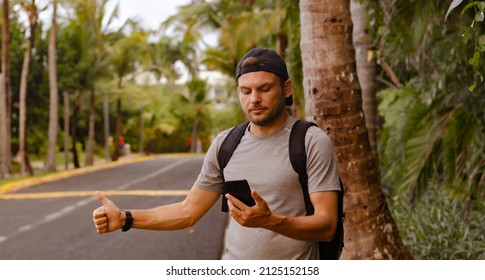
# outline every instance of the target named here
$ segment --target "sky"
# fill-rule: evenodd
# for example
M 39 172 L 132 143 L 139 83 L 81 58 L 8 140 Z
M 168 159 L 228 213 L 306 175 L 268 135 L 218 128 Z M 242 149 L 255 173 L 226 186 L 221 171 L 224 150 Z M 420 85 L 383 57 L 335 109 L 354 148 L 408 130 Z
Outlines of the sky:
M 119 16 L 122 23 L 129 17 L 136 17 L 136 19 L 141 20 L 142 26 L 153 29 L 158 28 L 163 21 L 177 12 L 177 7 L 190 3 L 190 0 L 112 0 L 108 3 L 113 7 L 119 2 Z
M 112 27 L 115 28 L 121 26 L 129 17 L 137 19 L 144 28 L 155 29 L 155 30 L 159 28 L 161 23 L 165 21 L 169 17 L 176 14 L 179 7 L 190 3 L 192 0 L 109 0 L 107 8 L 107 15 L 109 15 L 116 5 L 119 4 L 118 12 L 119 10 L 118 20 L 114 21 Z M 217 35 L 214 33 L 210 33 L 206 35 L 205 42 L 212 46 L 216 45 L 217 39 Z M 50 18 L 53 12 L 49 9 L 41 14 L 40 18 L 45 22 L 46 26 L 50 26 Z M 40 0 L 40 5 L 45 5 L 50 2 L 46 0 Z
M 114 22 L 113 26 L 120 26 L 129 17 L 138 19 L 137 20 L 141 23 L 143 27 L 157 30 L 160 26 L 160 24 L 171 16 L 176 14 L 179 7 L 190 3 L 192 0 L 110 0 L 108 3 L 108 8 L 110 12 L 115 6 L 115 5 L 119 3 L 119 20 Z M 217 43 L 217 35 L 214 33 L 206 33 L 204 41 L 214 47 Z
M 128 17 L 135 18 L 141 23 L 143 27 L 151 29 L 158 29 L 161 23 L 178 12 L 178 7 L 191 3 L 191 0 L 108 0 L 106 15 L 110 15 L 113 8 L 119 3 L 119 18 L 113 22 L 113 27 L 118 27 L 125 22 Z M 45 28 L 49 28 L 52 14 L 51 6 L 49 0 L 39 0 L 37 2 L 39 7 L 43 7 L 47 6 L 47 10 L 43 11 L 40 15 L 40 20 L 44 22 Z M 27 18 L 24 12 L 20 12 L 20 20 L 27 24 Z M 18 4 L 13 8 L 19 9 Z M 63 12 L 59 12 L 60 15 Z

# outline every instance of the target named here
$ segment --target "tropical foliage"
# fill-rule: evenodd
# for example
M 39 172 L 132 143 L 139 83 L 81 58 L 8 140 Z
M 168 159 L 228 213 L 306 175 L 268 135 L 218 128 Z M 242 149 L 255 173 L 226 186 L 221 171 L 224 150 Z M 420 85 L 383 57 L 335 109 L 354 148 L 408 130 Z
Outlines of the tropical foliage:
M 133 18 L 118 26 L 111 25 L 118 16 L 116 1 L 102 0 L 80 0 L 58 1 L 57 36 L 56 48 L 59 104 L 65 103 L 57 109 L 59 125 L 67 122 L 69 128 L 60 126 L 54 146 L 48 141 L 49 117 L 54 109 L 49 109 L 51 87 L 49 83 L 48 52 L 49 38 L 52 23 L 39 21 L 34 34 L 30 34 L 28 23 L 20 19 L 27 14 L 19 7 L 36 1 L 4 1 L 3 7 L 8 7 L 8 26 L 4 19 L 0 24 L 9 29 L 8 57 L 3 56 L 2 67 L 8 59 L 9 69 L 11 102 L 1 93 L 0 112 L 0 174 L 9 177 L 8 163 L 13 162 L 13 173 L 19 171 L 21 141 L 19 137 L 21 73 L 30 35 L 34 36 L 26 88 L 25 150 L 33 158 L 45 158 L 50 146 L 57 152 L 69 151 L 75 167 L 81 166 L 79 152 L 117 159 L 124 152 L 118 149 L 121 135 L 131 146 L 131 150 L 152 153 L 189 151 L 188 143 L 200 141 L 205 149 L 216 132 L 242 121 L 243 117 L 234 94 L 235 81 L 228 78 L 228 96 L 223 97 L 226 108 L 218 109 L 206 94 L 208 81 L 200 74 L 205 70 L 217 70 L 232 78 L 237 60 L 253 46 L 276 48 L 286 59 L 294 87 L 296 115 L 304 116 L 303 76 L 300 46 L 300 1 L 236 0 L 203 1 L 195 0 L 182 7 L 157 30 L 144 29 Z M 381 184 L 403 240 L 417 259 L 485 259 L 485 245 L 483 241 L 485 186 L 485 85 L 483 80 L 485 63 L 484 1 L 456 0 L 354 0 L 364 5 L 368 22 L 364 30 L 371 40 L 366 58 L 375 62 L 377 87 L 378 119 L 376 150 L 380 164 Z M 217 33 L 218 41 L 214 47 L 205 41 L 205 33 Z M 11 133 L 11 145 L 2 140 Z M 69 142 L 67 146 L 62 140 L 64 133 Z M 86 164 L 92 163 L 92 157 L 86 156 Z M 11 161 L 4 148 L 12 153 Z M 183 82 L 178 79 L 183 76 L 189 77 Z M 54 2 L 44 1 L 50 7 Z
M 485 105 L 484 84 L 480 77 L 484 68 L 484 64 L 472 61 L 480 51 L 479 34 L 483 32 L 483 24 L 478 24 L 477 15 L 483 12 L 477 2 L 467 5 L 461 14 L 450 12 L 445 20 L 449 4 L 444 1 L 396 1 L 393 5 L 372 1 L 369 6 L 378 19 L 370 24 L 381 26 L 375 34 L 378 51 L 378 63 L 388 62 L 399 82 L 378 92 L 379 112 L 383 122 L 380 138 L 379 152 L 384 187 L 390 197 L 391 207 L 404 232 L 403 239 L 411 248 L 416 258 L 485 258 L 480 227 L 484 223 L 481 215 L 483 211 L 485 179 Z M 388 72 L 381 71 L 381 80 L 392 79 Z M 472 29 L 468 28 L 471 22 L 475 22 Z M 478 9 L 468 10 L 472 5 Z

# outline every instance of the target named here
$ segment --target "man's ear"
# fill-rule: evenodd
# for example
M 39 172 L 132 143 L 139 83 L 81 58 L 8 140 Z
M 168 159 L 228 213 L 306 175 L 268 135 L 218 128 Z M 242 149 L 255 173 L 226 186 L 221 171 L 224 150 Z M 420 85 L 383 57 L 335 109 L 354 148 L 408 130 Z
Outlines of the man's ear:
M 291 96 L 292 90 L 292 82 L 289 78 L 286 82 L 285 80 L 285 97 L 287 97 Z

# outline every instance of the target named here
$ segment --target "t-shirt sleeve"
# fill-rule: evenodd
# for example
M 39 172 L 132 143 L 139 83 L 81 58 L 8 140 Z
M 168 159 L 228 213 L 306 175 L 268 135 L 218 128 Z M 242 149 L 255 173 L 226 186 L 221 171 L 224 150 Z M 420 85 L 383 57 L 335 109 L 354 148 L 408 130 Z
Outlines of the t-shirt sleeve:
M 307 153 L 307 161 L 308 181 L 309 193 L 312 193 L 322 191 L 340 191 L 339 175 L 332 144 L 327 134 L 321 129 L 314 127 L 310 127 L 305 138 Z
M 223 179 L 222 179 L 219 166 L 217 159 L 217 154 L 221 144 L 223 140 L 227 135 L 227 131 L 219 133 L 211 144 L 205 156 L 201 170 L 196 181 L 194 185 L 204 190 L 222 192 Z

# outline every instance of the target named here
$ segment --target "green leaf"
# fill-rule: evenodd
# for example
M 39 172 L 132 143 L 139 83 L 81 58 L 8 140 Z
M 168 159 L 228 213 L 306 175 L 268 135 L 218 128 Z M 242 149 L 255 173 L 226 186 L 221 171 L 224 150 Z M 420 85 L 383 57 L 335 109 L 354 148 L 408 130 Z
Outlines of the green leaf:
M 461 13 L 461 15 L 463 15 L 470 9 L 477 6 L 480 2 L 476 1 L 472 1 L 474 2 L 471 2 L 466 5 L 465 6 L 462 10 Z
M 480 35 L 477 39 L 476 45 L 477 51 L 484 52 L 485 52 L 485 33 L 484 35 Z
M 484 9 L 485 11 L 485 2 L 479 2 L 477 6 L 479 9 L 483 11 Z
M 464 1 L 462 0 L 453 0 L 453 1 L 450 6 L 447 12 L 445 19 L 446 21 L 446 19 L 452 10 L 458 6 Z
M 475 51 L 473 56 L 470 60 L 469 58 L 469 64 L 475 67 L 478 67 L 480 58 L 480 52 L 476 51 Z
M 473 29 L 472 28 L 467 26 L 464 31 L 462 35 L 463 38 L 467 41 L 472 38 L 472 33 Z
M 476 85 L 476 83 L 475 83 L 469 87 L 468 90 L 473 93 L 475 89 Z
M 477 15 L 476 13 L 475 20 L 478 22 L 482 22 L 484 20 L 485 16 L 483 11 L 479 12 Z

